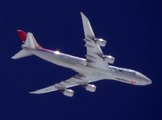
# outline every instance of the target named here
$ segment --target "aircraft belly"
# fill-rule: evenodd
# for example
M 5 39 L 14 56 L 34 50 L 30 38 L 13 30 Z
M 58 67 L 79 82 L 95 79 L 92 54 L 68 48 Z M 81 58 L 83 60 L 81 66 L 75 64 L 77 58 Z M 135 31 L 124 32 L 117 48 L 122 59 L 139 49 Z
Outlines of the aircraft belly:
M 86 64 L 85 66 L 86 60 L 81 58 L 65 54 L 61 53 L 45 51 L 41 50 L 37 50 L 31 49 L 30 51 L 31 53 L 36 55 L 37 56 L 45 60 L 53 63 L 57 65 L 73 69 L 73 70 L 82 74 L 85 74 L 86 75 L 98 77 L 104 79 L 113 79 L 112 74 L 110 71 L 108 71 L 96 68 L 86 66 Z

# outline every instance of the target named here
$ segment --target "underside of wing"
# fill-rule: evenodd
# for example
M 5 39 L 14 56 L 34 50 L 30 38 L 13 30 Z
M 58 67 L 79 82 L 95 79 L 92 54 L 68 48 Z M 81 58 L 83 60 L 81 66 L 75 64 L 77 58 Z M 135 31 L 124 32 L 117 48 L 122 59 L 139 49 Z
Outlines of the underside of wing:
M 91 82 L 94 82 L 101 79 L 99 78 L 97 78 L 92 76 L 88 76 L 80 74 L 78 74 L 73 77 L 71 77 L 71 78 L 64 81 L 62 81 L 59 83 L 57 83 L 51 86 L 41 89 L 31 92 L 29 93 L 34 94 L 42 94 L 51 92 L 59 90 L 59 91 L 63 91 L 67 89 L 65 88 L 68 88 L 80 85 L 84 86 Z
M 95 38 L 95 36 L 90 23 L 86 16 L 81 12 L 81 14 L 83 25 L 84 33 L 85 37 Z
M 87 17 L 82 13 L 81 14 L 83 25 L 84 33 L 85 37 L 84 41 L 87 43 L 85 45 L 87 49 L 86 61 L 86 65 L 92 67 L 108 70 L 109 70 L 108 62 L 104 60 L 104 56 L 105 57 L 100 47 L 100 46 L 104 46 L 106 45 L 106 41 L 102 39 L 95 38 L 95 36 L 92 29 L 91 25 Z

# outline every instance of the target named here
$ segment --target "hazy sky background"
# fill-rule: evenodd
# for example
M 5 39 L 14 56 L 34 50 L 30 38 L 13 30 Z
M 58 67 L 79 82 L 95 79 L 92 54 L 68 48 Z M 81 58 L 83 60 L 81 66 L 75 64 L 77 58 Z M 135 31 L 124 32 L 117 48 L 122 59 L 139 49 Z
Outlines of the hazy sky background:
M 162 0 L 76 0 L 64 0 L 60 1 L 48 0 L 0 0 L 0 53 L 1 57 L 0 78 L 0 120 L 86 120 L 162 120 L 162 81 L 161 77 L 162 61 Z M 60 91 L 39 95 L 35 95 L 29 94 L 30 91 L 34 91 L 41 88 L 46 87 L 71 77 L 77 73 L 72 70 L 52 64 L 34 56 L 29 57 L 17 60 L 12 60 L 11 57 L 19 51 L 22 43 L 16 30 L 21 29 L 27 32 L 32 32 L 40 45 L 46 48 L 85 58 L 86 53 L 83 30 L 80 12 L 83 12 L 89 19 L 96 36 L 104 38 L 107 42 L 106 48 L 101 48 L 105 54 L 114 56 L 116 59 L 114 66 L 116 66 L 133 69 L 138 71 L 149 77 L 153 83 L 147 86 L 136 86 L 109 80 L 105 80 L 94 83 L 97 87 L 96 93 L 90 93 L 80 86 L 72 88 L 75 92 L 74 97 L 70 98 L 62 95 Z

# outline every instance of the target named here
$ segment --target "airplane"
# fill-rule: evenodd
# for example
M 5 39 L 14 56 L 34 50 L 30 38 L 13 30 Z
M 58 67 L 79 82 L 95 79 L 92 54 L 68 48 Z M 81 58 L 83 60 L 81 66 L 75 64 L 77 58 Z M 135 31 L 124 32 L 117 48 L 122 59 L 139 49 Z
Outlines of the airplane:
M 69 88 L 80 85 L 90 92 L 95 92 L 97 87 L 93 84 L 89 83 L 99 81 L 105 79 L 109 80 L 113 80 L 129 84 L 142 86 L 151 84 L 152 82 L 150 79 L 141 73 L 137 71 L 130 69 L 122 68 L 109 65 L 114 63 L 115 59 L 114 57 L 109 55 L 105 55 L 102 51 L 100 47 L 105 47 L 107 41 L 101 38 L 96 38 L 93 31 L 90 23 L 88 18 L 81 12 L 81 16 L 82 20 L 84 33 L 85 37 L 84 41 L 87 43 L 85 44 L 87 51 L 86 58 L 82 58 L 62 53 L 58 51 L 54 51 L 52 50 L 46 49 L 40 46 L 35 39 L 32 33 L 28 32 L 28 34 L 21 30 L 18 30 L 18 33 L 24 44 L 22 46 L 22 50 L 12 57 L 12 59 L 17 59 L 33 55 L 35 55 L 47 61 L 63 67 L 69 68 L 77 72 L 78 74 L 66 80 L 59 83 L 55 83 L 54 85 L 41 89 L 31 92 L 29 93 L 34 94 L 40 94 L 47 93 L 55 91 L 61 91 L 65 96 L 72 97 L 74 94 L 74 90 L 70 89 Z

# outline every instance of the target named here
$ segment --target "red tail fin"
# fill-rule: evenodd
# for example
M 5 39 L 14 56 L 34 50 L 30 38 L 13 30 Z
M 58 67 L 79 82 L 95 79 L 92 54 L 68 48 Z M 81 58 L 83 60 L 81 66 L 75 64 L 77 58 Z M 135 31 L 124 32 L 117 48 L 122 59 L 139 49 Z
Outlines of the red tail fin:
M 23 42 L 25 42 L 27 37 L 27 35 L 24 31 L 20 30 L 17 30 L 19 35 Z
M 21 30 L 17 30 L 20 37 L 23 42 L 25 43 L 25 42 L 27 38 L 27 33 Z M 45 49 L 38 44 L 38 47 L 41 49 L 48 50 L 46 49 Z

